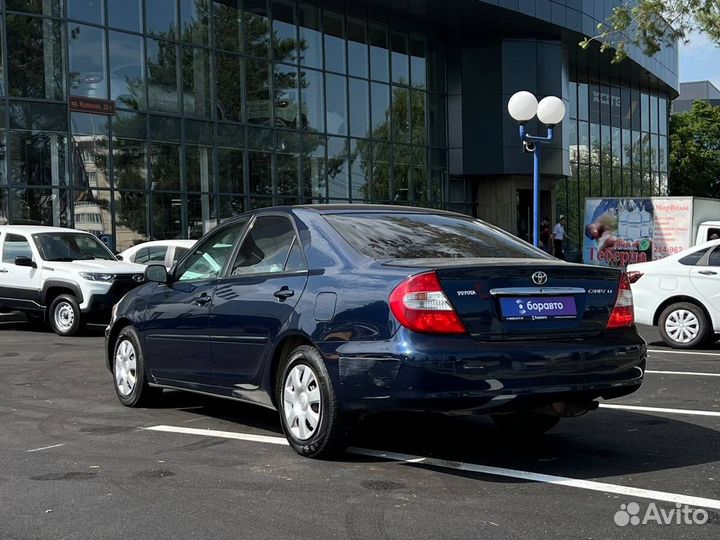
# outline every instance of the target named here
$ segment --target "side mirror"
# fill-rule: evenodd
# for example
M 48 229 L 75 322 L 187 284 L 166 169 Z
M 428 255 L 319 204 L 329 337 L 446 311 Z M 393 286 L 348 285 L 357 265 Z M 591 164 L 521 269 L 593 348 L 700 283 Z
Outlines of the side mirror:
M 160 283 L 168 283 L 169 277 L 167 270 L 165 266 L 160 264 L 150 264 L 145 269 L 145 275 L 146 281 Z
M 37 264 L 29 257 L 25 256 L 17 256 L 15 259 L 14 264 L 17 266 L 28 267 L 33 268 L 37 268 Z
M 118 254 L 116 254 L 116 258 L 120 261 L 123 261 L 124 260 L 122 256 Z

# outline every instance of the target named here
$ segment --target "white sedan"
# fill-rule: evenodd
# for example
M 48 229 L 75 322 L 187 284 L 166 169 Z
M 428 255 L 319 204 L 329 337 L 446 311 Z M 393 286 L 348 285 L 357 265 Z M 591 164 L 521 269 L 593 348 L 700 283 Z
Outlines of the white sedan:
M 141 243 L 131 247 L 120 253 L 117 257 L 126 262 L 132 262 L 146 265 L 151 264 L 163 264 L 169 269 L 184 255 L 194 246 L 197 240 L 160 240 Z
M 627 270 L 633 294 L 635 319 L 636 323 L 658 326 L 662 339 L 671 347 L 688 349 L 698 347 L 715 339 L 720 332 L 720 240 L 713 240 L 660 260 L 629 265 Z

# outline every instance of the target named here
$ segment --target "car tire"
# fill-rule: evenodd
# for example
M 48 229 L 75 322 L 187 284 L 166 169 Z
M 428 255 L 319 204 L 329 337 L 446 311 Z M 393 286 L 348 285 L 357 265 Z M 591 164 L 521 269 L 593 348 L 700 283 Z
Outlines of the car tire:
M 162 393 L 162 388 L 149 387 L 144 356 L 137 333 L 133 327 L 129 326 L 122 329 L 117 337 L 113 351 L 112 366 L 113 381 L 116 394 L 122 404 L 129 407 L 146 407 L 155 403 L 160 397 Z
M 500 413 L 491 415 L 493 420 L 500 430 L 508 435 L 515 436 L 537 436 L 545 433 L 557 425 L 560 420 L 559 416 L 545 414 L 529 411 L 521 411 L 510 413 Z
M 695 304 L 686 302 L 680 302 L 668 306 L 661 314 L 658 321 L 659 332 L 664 342 L 671 347 L 681 349 L 690 349 L 701 346 L 709 340 L 712 334 L 709 321 L 703 309 Z
M 67 294 L 62 294 L 53 299 L 48 314 L 48 320 L 52 329 L 57 335 L 64 336 L 72 336 L 79 332 L 83 327 L 82 314 L 77 300 L 74 296 Z
M 276 387 L 276 399 L 283 431 L 290 445 L 298 454 L 308 457 L 322 459 L 332 458 L 345 450 L 348 442 L 350 422 L 348 417 L 339 406 L 332 383 L 319 351 L 311 346 L 299 346 L 289 353 L 283 361 L 278 372 Z

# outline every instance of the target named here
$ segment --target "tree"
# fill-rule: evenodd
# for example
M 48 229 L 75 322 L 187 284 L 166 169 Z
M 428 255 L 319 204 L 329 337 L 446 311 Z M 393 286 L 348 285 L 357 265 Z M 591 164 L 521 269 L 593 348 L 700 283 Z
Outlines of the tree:
M 614 48 L 613 63 L 621 62 L 627 55 L 626 48 L 629 43 L 638 46 L 649 56 L 655 55 L 665 45 L 671 44 L 679 40 L 687 42 L 692 31 L 703 33 L 720 46 L 720 0 L 623 0 L 622 4 L 614 9 L 608 21 L 598 24 L 598 35 L 591 37 L 586 37 L 579 45 L 587 49 L 592 41 L 600 41 L 602 53 Z
M 694 102 L 690 111 L 673 115 L 670 122 L 669 195 L 691 195 L 707 197 L 720 197 L 720 108 L 699 100 Z

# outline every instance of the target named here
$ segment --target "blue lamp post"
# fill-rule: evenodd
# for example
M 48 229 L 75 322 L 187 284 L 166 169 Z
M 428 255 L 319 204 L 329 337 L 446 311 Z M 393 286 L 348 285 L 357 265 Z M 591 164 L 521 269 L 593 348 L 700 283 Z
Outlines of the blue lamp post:
M 553 129 L 555 125 L 561 122 L 565 114 L 565 107 L 563 102 L 559 97 L 551 96 L 543 98 L 539 103 L 532 93 L 525 91 L 520 91 L 511 96 L 508 105 L 508 111 L 511 117 L 519 123 L 519 136 L 527 151 L 532 152 L 534 157 L 533 180 L 533 244 L 539 247 L 539 209 L 541 145 L 551 143 L 553 136 Z M 532 135 L 526 132 L 526 123 L 537 116 L 541 123 L 546 124 L 547 132 L 545 137 Z

